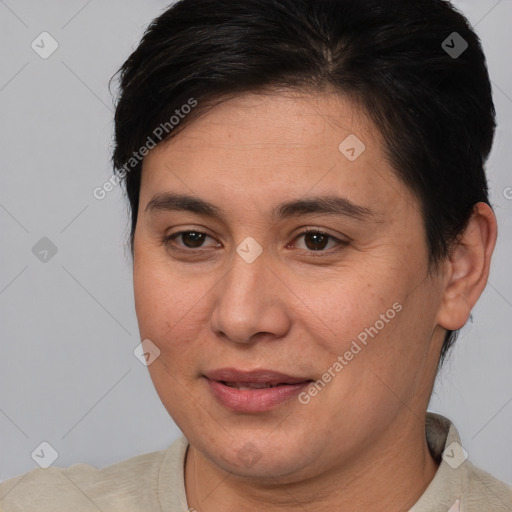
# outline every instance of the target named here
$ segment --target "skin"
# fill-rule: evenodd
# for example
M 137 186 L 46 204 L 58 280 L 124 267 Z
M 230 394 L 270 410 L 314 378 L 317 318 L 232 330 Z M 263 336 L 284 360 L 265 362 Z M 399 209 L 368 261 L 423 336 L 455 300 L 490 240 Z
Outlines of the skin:
M 148 369 L 165 408 L 190 442 L 185 468 L 187 504 L 198 511 L 234 511 L 407 510 L 417 501 L 438 470 L 426 444 L 424 422 L 446 329 L 462 328 L 485 285 L 496 237 L 496 220 L 489 206 L 479 203 L 463 237 L 434 274 L 428 274 L 428 251 L 418 201 L 386 161 L 379 131 L 355 106 L 335 93 L 297 93 L 278 91 L 237 96 L 210 110 L 165 144 L 160 144 L 144 158 L 137 227 L 134 240 L 134 292 L 141 339 L 149 339 L 162 351 Z M 202 375 L 206 371 L 219 368 L 269 369 L 317 381 L 350 348 L 352 341 L 397 302 L 403 307 L 306 406 L 294 398 L 265 413 L 233 413 L 217 402 Z M 269 216 L 273 207 L 283 201 L 328 194 L 339 195 L 374 212 L 365 220 L 315 213 L 275 221 Z M 220 220 L 185 211 L 145 211 L 150 199 L 162 192 L 185 193 L 210 202 L 225 211 Z M 367 146 L 355 161 L 349 161 L 337 147 L 352 132 Z M 247 263 L 235 250 L 249 236 L 264 249 L 255 262 Z M 182 231 L 207 233 L 201 246 L 179 236 L 165 246 L 163 237 Z M 317 228 L 331 236 L 323 245 L 309 235 L 301 235 L 307 227 Z M 246 460 L 247 442 L 258 456 L 250 463 Z M 334 239 L 350 241 L 338 247 Z

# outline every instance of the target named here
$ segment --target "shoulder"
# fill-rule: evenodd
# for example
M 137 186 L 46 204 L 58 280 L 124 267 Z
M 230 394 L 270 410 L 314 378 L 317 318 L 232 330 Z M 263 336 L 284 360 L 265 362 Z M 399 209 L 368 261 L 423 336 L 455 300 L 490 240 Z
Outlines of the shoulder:
M 32 512 L 69 512 L 71 506 L 79 507 L 80 511 L 128 512 L 134 510 L 159 510 L 158 496 L 159 474 L 164 459 L 176 451 L 176 445 L 181 442 L 178 438 L 167 450 L 153 452 L 136 456 L 100 469 L 84 464 L 75 464 L 67 468 L 50 467 L 46 469 L 39 468 L 0 483 L 0 512 L 14 512 L 30 510 Z
M 509 485 L 499 480 L 490 474 L 475 466 L 467 460 L 464 465 L 465 467 L 465 476 L 463 490 L 463 496 L 465 496 L 466 505 L 468 511 L 492 510 L 495 512 L 510 512 L 512 509 L 512 486 Z
M 442 510 L 450 512 L 478 512 L 491 510 L 495 512 L 512 512 L 512 487 L 472 464 L 468 457 L 467 451 L 463 448 L 460 436 L 455 426 L 448 418 L 428 411 L 426 421 L 426 439 L 432 456 L 438 464 L 438 469 L 433 479 L 416 504 L 411 508 L 409 512 L 429 512 L 433 510 Z

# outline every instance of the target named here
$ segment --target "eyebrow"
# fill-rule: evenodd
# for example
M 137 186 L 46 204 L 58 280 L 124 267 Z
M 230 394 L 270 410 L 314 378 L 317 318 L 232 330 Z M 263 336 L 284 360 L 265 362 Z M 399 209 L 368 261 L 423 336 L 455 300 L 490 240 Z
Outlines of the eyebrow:
M 374 216 L 375 212 L 368 208 L 354 203 L 346 198 L 332 195 L 328 195 L 288 201 L 281 203 L 272 210 L 271 217 L 275 221 L 306 214 L 326 214 L 349 217 L 358 220 L 365 220 Z M 161 193 L 154 196 L 148 203 L 145 209 L 145 213 L 154 214 L 159 212 L 178 211 L 186 211 L 212 218 L 222 219 L 225 215 L 222 209 L 209 202 L 189 195 L 170 193 Z

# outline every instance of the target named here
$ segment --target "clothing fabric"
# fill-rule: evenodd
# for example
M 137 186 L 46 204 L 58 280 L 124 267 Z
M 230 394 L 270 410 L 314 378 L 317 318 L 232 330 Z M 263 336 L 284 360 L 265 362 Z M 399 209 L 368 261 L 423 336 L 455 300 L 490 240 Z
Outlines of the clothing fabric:
M 67 468 L 50 467 L 46 469 L 39 468 L 0 483 L 0 512 L 189 512 L 186 498 L 184 480 L 184 463 L 188 445 L 186 438 L 181 436 L 166 449 L 137 456 L 101 469 L 83 464 L 75 464 Z M 512 487 L 498 480 L 488 473 L 477 468 L 468 460 L 455 426 L 445 417 L 428 412 L 426 420 L 426 434 L 428 446 L 435 460 L 440 464 L 435 476 L 421 497 L 409 512 L 512 512 Z

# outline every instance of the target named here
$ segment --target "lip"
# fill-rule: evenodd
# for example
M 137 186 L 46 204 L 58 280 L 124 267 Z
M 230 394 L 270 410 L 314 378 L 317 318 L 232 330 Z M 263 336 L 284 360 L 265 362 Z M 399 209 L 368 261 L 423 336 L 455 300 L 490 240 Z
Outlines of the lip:
M 312 379 L 292 376 L 271 370 L 257 370 L 243 371 L 231 368 L 224 368 L 204 373 L 204 376 L 215 398 L 225 407 L 235 412 L 254 413 L 264 412 L 275 408 L 284 402 L 299 395 L 302 390 L 311 383 Z M 226 385 L 226 383 L 235 383 L 241 386 L 248 384 L 261 384 L 268 383 L 275 387 L 252 389 L 240 389 Z

